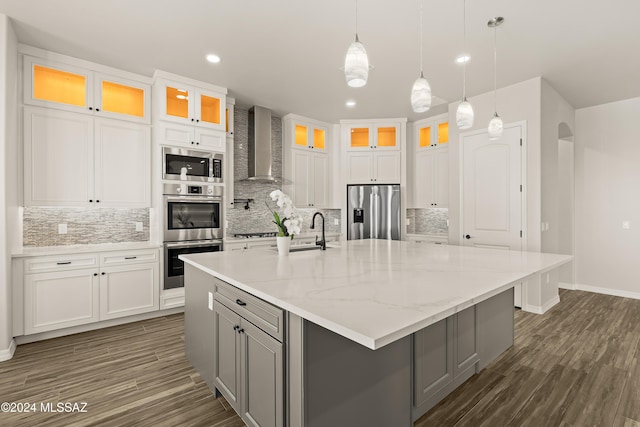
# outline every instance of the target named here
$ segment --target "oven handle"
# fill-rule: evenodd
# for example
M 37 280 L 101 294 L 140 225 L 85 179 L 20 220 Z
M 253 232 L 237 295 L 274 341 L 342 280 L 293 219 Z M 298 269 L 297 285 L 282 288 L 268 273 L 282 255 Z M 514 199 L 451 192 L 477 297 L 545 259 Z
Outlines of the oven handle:
M 187 247 L 202 247 L 209 246 L 222 245 L 222 240 L 206 240 L 202 241 L 183 242 L 169 243 L 165 243 L 166 248 Z
M 166 202 L 196 202 L 207 203 L 222 202 L 222 196 L 205 196 L 207 197 L 200 196 L 196 196 L 182 195 L 180 196 L 165 196 Z

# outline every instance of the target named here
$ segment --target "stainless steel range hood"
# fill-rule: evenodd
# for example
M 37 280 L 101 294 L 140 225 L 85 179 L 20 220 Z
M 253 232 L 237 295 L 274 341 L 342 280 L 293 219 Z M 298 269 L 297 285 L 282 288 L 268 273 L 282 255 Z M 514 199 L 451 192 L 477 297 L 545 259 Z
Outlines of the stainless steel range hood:
M 249 153 L 248 176 L 248 180 L 275 181 L 272 172 L 271 133 L 271 111 L 265 107 L 254 106 L 249 109 L 248 126 L 248 145 Z

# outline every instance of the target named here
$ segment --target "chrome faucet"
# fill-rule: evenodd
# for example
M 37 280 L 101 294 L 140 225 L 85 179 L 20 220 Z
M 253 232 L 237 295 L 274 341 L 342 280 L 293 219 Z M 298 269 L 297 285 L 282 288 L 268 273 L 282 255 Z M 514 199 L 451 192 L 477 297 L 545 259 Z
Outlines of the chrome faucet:
M 312 223 L 310 227 L 313 230 L 315 227 L 315 218 L 319 215 L 322 219 L 322 239 L 318 241 L 318 237 L 316 234 L 316 240 L 315 244 L 321 246 L 321 250 L 326 250 L 325 226 L 325 219 L 322 213 L 320 212 L 315 212 L 312 218 Z

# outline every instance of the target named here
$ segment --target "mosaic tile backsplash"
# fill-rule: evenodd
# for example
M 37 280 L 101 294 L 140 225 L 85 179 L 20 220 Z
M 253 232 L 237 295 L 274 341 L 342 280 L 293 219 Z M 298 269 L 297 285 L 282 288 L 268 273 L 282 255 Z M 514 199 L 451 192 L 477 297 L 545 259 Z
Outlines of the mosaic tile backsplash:
M 407 226 L 407 234 L 448 234 L 448 229 L 447 223 L 448 217 L 448 209 L 442 208 L 433 208 L 423 209 L 418 208 L 414 209 L 407 209 L 407 218 L 410 222 Z
M 249 209 L 245 209 L 246 203 L 236 203 L 232 209 L 227 209 L 227 219 L 229 226 L 227 234 L 257 232 L 270 232 L 277 231 L 276 227 L 272 222 L 273 216 L 265 202 L 268 202 L 271 209 L 277 208 L 268 195 L 274 189 L 282 189 L 282 120 L 277 117 L 272 117 L 272 175 L 278 180 L 274 182 L 246 181 L 248 174 L 248 110 L 236 106 L 234 113 L 234 199 L 254 199 L 249 205 Z M 340 209 L 335 209 L 321 211 L 325 217 L 325 231 L 340 233 L 340 225 L 334 225 L 334 219 L 340 219 Z M 311 232 L 310 228 L 312 216 L 318 209 L 306 209 L 298 209 L 304 220 L 301 233 Z
M 136 209 L 114 208 L 81 208 L 25 207 L 23 215 L 23 246 L 47 246 L 133 242 L 149 241 L 149 209 L 145 208 Z M 58 234 L 58 224 L 67 224 L 67 234 Z M 135 231 L 135 222 L 143 222 L 143 231 L 139 232 Z

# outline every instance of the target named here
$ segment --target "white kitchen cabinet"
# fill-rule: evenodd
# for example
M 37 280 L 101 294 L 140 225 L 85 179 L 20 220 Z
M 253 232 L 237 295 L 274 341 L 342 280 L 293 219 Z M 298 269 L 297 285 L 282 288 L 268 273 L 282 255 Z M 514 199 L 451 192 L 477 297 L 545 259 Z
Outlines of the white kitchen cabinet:
M 331 168 L 331 124 L 300 116 L 290 114 L 283 117 L 284 135 L 284 170 L 285 186 L 284 191 L 291 196 L 294 204 L 299 207 L 311 207 L 326 208 L 330 207 L 330 191 L 333 180 L 330 172 Z
M 96 118 L 83 114 L 38 107 L 24 107 L 24 206 L 95 206 L 150 207 L 150 131 L 149 126 L 112 119 Z
M 100 275 L 100 321 L 158 310 L 159 306 L 159 263 L 148 263 L 102 267 Z
M 184 125 L 170 122 L 160 122 L 156 127 L 158 133 L 156 138 L 156 142 L 162 145 L 179 146 L 210 150 L 211 151 L 222 152 L 226 152 L 226 142 L 227 138 L 226 133 L 222 131 L 188 125 Z
M 330 149 L 330 131 L 331 125 L 327 123 L 322 122 L 312 119 L 292 114 L 289 114 L 283 117 L 283 122 L 285 129 L 285 134 L 286 146 L 293 148 L 304 150 L 312 150 L 318 152 L 328 152 Z
M 417 208 L 448 208 L 449 181 L 448 177 L 449 161 L 449 148 L 447 146 L 415 151 L 415 202 Z
M 406 138 L 405 131 L 406 119 L 392 119 L 388 120 L 341 120 L 341 126 L 343 153 L 345 157 L 345 178 L 346 184 L 369 184 L 373 183 L 398 184 L 402 183 L 402 153 Z
M 387 150 L 397 151 L 401 149 L 401 129 L 402 123 L 399 121 L 377 121 L 348 121 L 350 122 L 343 121 L 343 130 L 345 133 L 346 146 L 348 151 L 378 150 L 378 151 Z
M 291 167 L 293 170 L 292 199 L 295 206 L 300 207 L 329 207 L 329 160 L 327 154 L 310 152 L 301 150 L 292 150 L 292 163 Z
M 397 151 L 382 151 L 378 152 L 346 152 L 347 166 L 347 184 L 366 184 L 375 183 L 396 184 L 400 182 L 401 178 L 401 153 Z
M 431 147 L 440 147 L 449 143 L 448 119 L 448 114 L 443 114 L 414 122 L 414 134 L 415 146 L 417 150 L 427 150 Z
M 32 334 L 95 322 L 99 321 L 99 281 L 97 268 L 84 269 L 31 274 L 24 274 L 24 318 L 25 334 Z
M 192 125 L 200 127 L 218 130 L 226 134 L 226 89 L 168 73 L 156 70 L 153 87 L 154 95 L 154 120 L 159 120 Z
M 150 124 L 150 103 L 151 87 L 142 76 L 139 80 L 95 71 L 95 69 L 106 68 L 96 64 L 92 69 L 52 60 L 25 55 L 23 55 L 23 98 L 24 104 L 77 112 L 97 116 Z M 121 74 L 133 77 L 132 73 L 122 72 Z M 76 61 L 70 58 L 70 62 Z
M 140 249 L 122 251 L 29 257 L 24 259 L 23 270 L 24 297 L 21 310 L 24 314 L 24 333 L 28 335 L 159 310 L 159 249 Z

